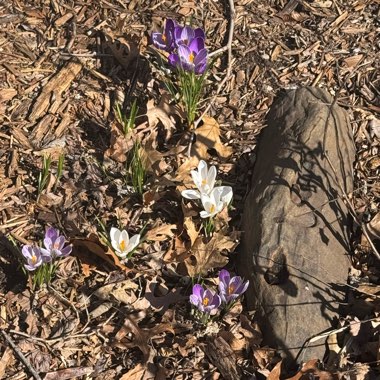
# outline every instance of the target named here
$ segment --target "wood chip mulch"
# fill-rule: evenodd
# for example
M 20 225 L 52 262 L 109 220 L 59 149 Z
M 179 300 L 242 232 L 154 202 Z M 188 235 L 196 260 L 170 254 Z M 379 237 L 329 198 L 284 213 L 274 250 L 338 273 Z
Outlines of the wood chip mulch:
M 305 85 L 326 88 L 341 106 L 349 111 L 357 149 L 354 192 L 349 195 L 357 215 L 352 234 L 352 269 L 348 283 L 355 291 L 350 298 L 351 314 L 342 317 L 341 325 L 361 325 L 360 330 L 334 336 L 337 351 L 330 354 L 324 368 L 317 360 L 309 362 L 290 379 L 304 379 L 304 371 L 322 379 L 363 379 L 379 375 L 379 321 L 380 267 L 376 252 L 380 252 L 380 85 L 379 64 L 380 1 L 374 0 L 243 0 L 229 1 L 87 0 L 8 0 L 0 5 L 0 379 L 219 379 L 285 378 L 275 349 L 261 346 L 260 326 L 255 323 L 254 315 L 239 302 L 226 317 L 202 327 L 191 315 L 189 300 L 193 275 L 201 272 L 204 283 L 215 286 L 219 269 L 225 266 L 233 273 L 240 233 L 240 220 L 255 158 L 255 147 L 268 110 L 278 91 Z M 217 167 L 219 181 L 234 188 L 233 206 L 218 219 L 218 232 L 208 241 L 203 240 L 196 209 L 181 199 L 180 191 L 190 184 L 189 170 L 197 164 L 186 156 L 191 138 L 183 122 L 182 111 L 172 103 L 153 61 L 150 32 L 162 29 L 166 17 L 204 28 L 210 53 L 220 49 L 210 69 L 200 111 L 212 104 L 201 124 L 214 128 L 215 135 L 209 145 L 201 146 L 201 128 L 192 152 L 201 148 L 209 163 Z M 73 254 L 63 260 L 52 283 L 33 292 L 22 268 L 21 246 L 40 242 L 48 225 L 59 229 L 73 245 Z M 132 190 L 126 163 L 133 144 L 122 135 L 114 107 L 118 103 L 127 115 L 135 98 L 139 107 L 135 133 L 141 142 L 147 177 L 142 196 Z M 103 242 L 111 226 L 123 226 L 131 235 L 144 230 L 146 239 L 134 257 L 124 266 Z M 38 195 L 38 181 L 44 158 L 50 157 L 52 161 L 45 189 Z M 230 58 L 225 50 L 233 16 L 235 20 Z M 59 156 L 64 155 L 63 176 L 57 178 Z M 217 95 L 218 86 L 230 68 L 231 73 Z

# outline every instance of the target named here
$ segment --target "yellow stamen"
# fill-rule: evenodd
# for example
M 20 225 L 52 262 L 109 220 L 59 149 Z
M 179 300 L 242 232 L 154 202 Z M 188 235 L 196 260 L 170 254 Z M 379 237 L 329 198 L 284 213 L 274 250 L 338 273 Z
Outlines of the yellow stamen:
M 57 242 L 55 242 L 53 246 L 54 249 L 58 249 L 59 247 L 59 243 Z
M 37 257 L 34 255 L 31 256 L 31 261 L 33 265 L 36 264 L 37 260 Z
M 228 294 L 233 294 L 235 290 L 235 287 L 232 285 L 231 284 L 228 288 Z
M 192 63 L 193 63 L 195 58 L 195 55 L 192 51 L 189 56 L 189 62 Z
M 212 204 L 210 207 L 210 213 L 213 213 L 215 210 L 215 205 Z
M 207 180 L 205 179 L 203 179 L 201 183 L 203 184 L 201 185 L 206 185 L 207 184 Z
M 204 306 L 208 306 L 209 302 L 209 298 L 205 297 L 203 300 L 203 302 L 202 302 Z
M 125 249 L 125 245 L 126 246 L 125 240 L 122 240 L 119 245 L 120 245 L 121 252 L 122 251 L 126 250 Z
M 164 35 L 162 35 L 162 39 L 165 43 L 167 39 L 168 38 Z

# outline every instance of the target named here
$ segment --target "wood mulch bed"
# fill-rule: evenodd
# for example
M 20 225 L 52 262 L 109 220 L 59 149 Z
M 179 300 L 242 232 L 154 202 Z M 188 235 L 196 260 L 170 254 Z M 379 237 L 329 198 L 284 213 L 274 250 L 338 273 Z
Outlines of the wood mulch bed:
M 281 367 L 274 348 L 261 347 L 260 327 L 255 322 L 253 313 L 246 310 L 242 299 L 229 314 L 205 327 L 195 321 L 190 312 L 191 277 L 201 272 L 204 283 L 215 285 L 220 267 L 233 271 L 239 243 L 241 216 L 255 158 L 255 147 L 269 107 L 280 89 L 309 85 L 327 89 L 341 106 L 349 111 L 357 149 L 354 192 L 350 195 L 357 219 L 352 232 L 352 265 L 348 285 L 356 290 L 349 299 L 350 315 L 341 317 L 340 326 L 352 325 L 350 332 L 330 336 L 336 341 L 336 352 L 331 352 L 325 370 L 315 361 L 308 362 L 303 370 L 321 378 L 356 378 L 378 372 L 379 348 L 378 322 L 380 282 L 379 261 L 375 252 L 380 250 L 380 122 L 379 29 L 380 1 L 376 0 L 245 0 L 227 1 L 86 0 L 8 0 L 0 5 L 0 378 L 9 379 L 185 379 L 254 378 L 255 374 L 272 380 L 281 378 Z M 187 153 L 191 137 L 185 126 L 182 111 L 173 104 L 154 65 L 150 33 L 161 29 L 166 18 L 205 28 L 207 46 L 214 55 L 200 109 L 208 112 L 199 124 L 189 158 Z M 181 198 L 181 190 L 191 186 L 189 170 L 196 167 L 200 157 L 217 167 L 219 181 L 234 188 L 233 206 L 219 216 L 213 238 L 204 240 L 197 207 Z M 73 245 L 73 254 L 63 260 L 51 285 L 33 292 L 22 270 L 20 247 L 40 241 L 48 225 L 59 229 Z M 135 132 L 141 142 L 147 173 L 143 195 L 132 190 L 126 163 L 133 143 L 122 134 L 114 111 L 117 102 L 127 114 L 135 98 L 139 108 Z M 132 235 L 144 229 L 145 241 L 125 266 L 104 243 L 104 237 L 112 226 L 122 226 Z M 45 156 L 53 159 L 45 189 L 38 195 L 38 180 Z M 57 160 L 64 153 L 63 175 L 57 179 Z M 292 379 L 304 378 L 299 371 Z

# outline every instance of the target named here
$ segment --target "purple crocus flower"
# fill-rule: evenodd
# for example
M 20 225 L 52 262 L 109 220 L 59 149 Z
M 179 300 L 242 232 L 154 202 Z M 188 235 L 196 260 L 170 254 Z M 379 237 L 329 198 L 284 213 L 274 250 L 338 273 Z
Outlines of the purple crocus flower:
M 44 260 L 40 250 L 38 247 L 34 247 L 29 245 L 24 245 L 22 249 L 22 253 L 25 258 L 26 258 L 28 264 L 24 264 L 25 268 L 29 271 L 33 271 L 37 269 L 38 267 L 44 263 Z
M 193 291 L 190 297 L 190 301 L 193 305 L 197 307 L 199 311 L 212 315 L 216 314 L 217 310 L 221 303 L 221 298 L 216 294 L 209 289 L 204 290 L 200 284 L 195 284 L 193 287 Z
M 205 35 L 204 31 L 200 28 L 198 28 L 194 29 L 189 26 L 176 26 L 174 29 L 174 36 L 175 42 L 177 46 L 184 45 L 188 46 L 191 42 L 194 39 L 199 37 L 205 40 Z
M 65 240 L 64 236 L 60 235 L 59 231 L 53 227 L 49 227 L 45 233 L 44 244 L 45 248 L 41 248 L 41 252 L 44 257 L 46 257 L 45 261 L 50 261 L 57 257 L 65 257 L 70 254 L 72 250 L 72 246 L 70 245 L 65 246 Z
M 207 66 L 208 54 L 207 50 L 204 46 L 204 41 L 201 37 L 197 37 L 192 40 L 189 45 L 178 45 L 178 54 L 171 54 L 168 59 L 170 64 L 174 66 L 178 66 L 182 68 L 187 71 L 193 71 L 197 74 L 203 74 Z
M 175 21 L 171 19 L 167 19 L 165 23 L 164 33 L 153 32 L 152 35 L 152 41 L 155 47 L 159 48 L 159 49 L 171 52 L 175 47 L 174 31 L 177 26 L 176 22 Z
M 248 289 L 249 281 L 244 282 L 240 276 L 235 276 L 231 278 L 230 273 L 226 270 L 222 269 L 219 274 L 219 291 L 221 299 L 224 303 L 228 304 L 232 302 L 245 292 Z

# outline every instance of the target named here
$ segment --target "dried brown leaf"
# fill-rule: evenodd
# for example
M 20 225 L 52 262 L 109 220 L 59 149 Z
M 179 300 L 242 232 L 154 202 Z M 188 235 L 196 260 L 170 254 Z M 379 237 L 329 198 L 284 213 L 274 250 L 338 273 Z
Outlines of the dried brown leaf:
M 143 329 L 138 326 L 136 319 L 138 319 L 138 315 L 133 316 L 129 315 L 125 320 L 123 325 L 121 329 L 116 333 L 115 338 L 116 341 L 114 345 L 121 348 L 134 347 L 138 347 L 142 352 L 144 357 L 143 362 L 144 364 L 152 360 L 152 355 L 151 348 L 149 345 L 150 340 L 156 336 L 164 332 L 169 332 L 173 334 L 175 333 L 172 327 L 168 324 L 160 324 L 150 328 Z M 132 335 L 132 342 L 128 336 L 128 340 L 124 340 L 124 337 L 131 333 Z
M 73 245 L 73 254 L 78 257 L 81 261 L 93 266 L 97 266 L 99 263 L 95 259 L 95 257 L 98 257 L 113 268 L 117 268 L 116 267 L 125 271 L 129 271 L 129 269 L 123 264 L 121 262 L 111 249 L 101 243 L 96 235 L 92 234 L 87 238 L 82 239 L 76 238 L 71 242 Z
M 196 129 L 195 133 L 197 137 L 197 141 L 196 144 L 202 144 L 210 149 L 215 149 L 219 157 L 224 158 L 228 158 L 232 153 L 232 148 L 223 144 L 220 139 L 220 129 L 219 125 L 215 119 L 211 117 L 204 116 L 202 125 Z
M 135 302 L 137 298 L 136 294 L 134 292 L 138 287 L 138 285 L 132 281 L 128 279 L 120 281 L 114 283 L 105 285 L 96 290 L 94 294 L 99 298 L 103 300 L 110 300 L 114 299 L 124 304 L 129 305 Z
M 192 277 L 199 274 L 204 275 L 211 269 L 220 268 L 224 266 L 228 263 L 228 258 L 227 253 L 232 251 L 238 244 L 236 237 L 237 237 L 236 233 L 234 232 L 227 236 L 217 232 L 212 236 L 211 240 L 205 243 L 202 237 L 198 237 L 191 249 L 192 255 L 184 261 L 187 268 L 188 274 Z
M 137 43 L 136 43 L 131 35 L 115 36 L 111 30 L 112 29 L 107 29 L 107 31 L 104 30 L 102 31 L 104 36 L 106 46 L 112 51 L 112 53 L 121 66 L 127 71 L 129 70 L 131 65 L 135 63 L 139 57 L 140 51 Z
M 144 298 L 148 301 L 150 306 L 157 310 L 163 312 L 167 310 L 170 305 L 180 301 L 188 298 L 188 297 L 181 295 L 181 288 L 177 288 L 174 290 L 168 290 L 166 294 L 159 296 L 156 295 L 156 289 L 159 285 L 154 279 L 151 281 L 147 280 L 147 284 Z
M 148 119 L 149 126 L 155 128 L 160 121 L 164 127 L 169 134 L 169 137 L 172 131 L 175 127 L 174 121 L 163 107 L 161 101 L 156 107 L 154 104 L 154 99 L 150 99 L 147 104 L 147 111 L 146 115 Z
M 178 227 L 174 224 L 162 224 L 164 225 L 159 225 L 149 230 L 144 237 L 146 240 L 153 241 L 164 241 L 174 236 L 174 232 L 173 231 Z
M 281 373 L 282 361 L 281 361 L 276 364 L 276 365 L 272 370 L 267 377 L 267 380 L 280 380 L 281 376 Z
M 120 380 L 151 380 L 155 379 L 155 374 L 150 371 L 146 366 L 139 363 L 137 366 L 130 370 L 121 377 Z
M 106 150 L 104 154 L 105 158 L 110 158 L 118 162 L 123 163 L 127 160 L 127 153 L 133 148 L 135 140 L 132 134 L 125 136 L 120 129 L 115 123 L 111 123 L 111 129 L 110 148 Z
M 301 370 L 294 376 L 286 380 L 307 380 L 311 378 L 317 378 L 321 380 L 332 380 L 338 377 L 334 376 L 329 372 L 320 370 L 318 367 L 319 362 L 318 359 L 312 359 L 307 362 L 303 365 Z

